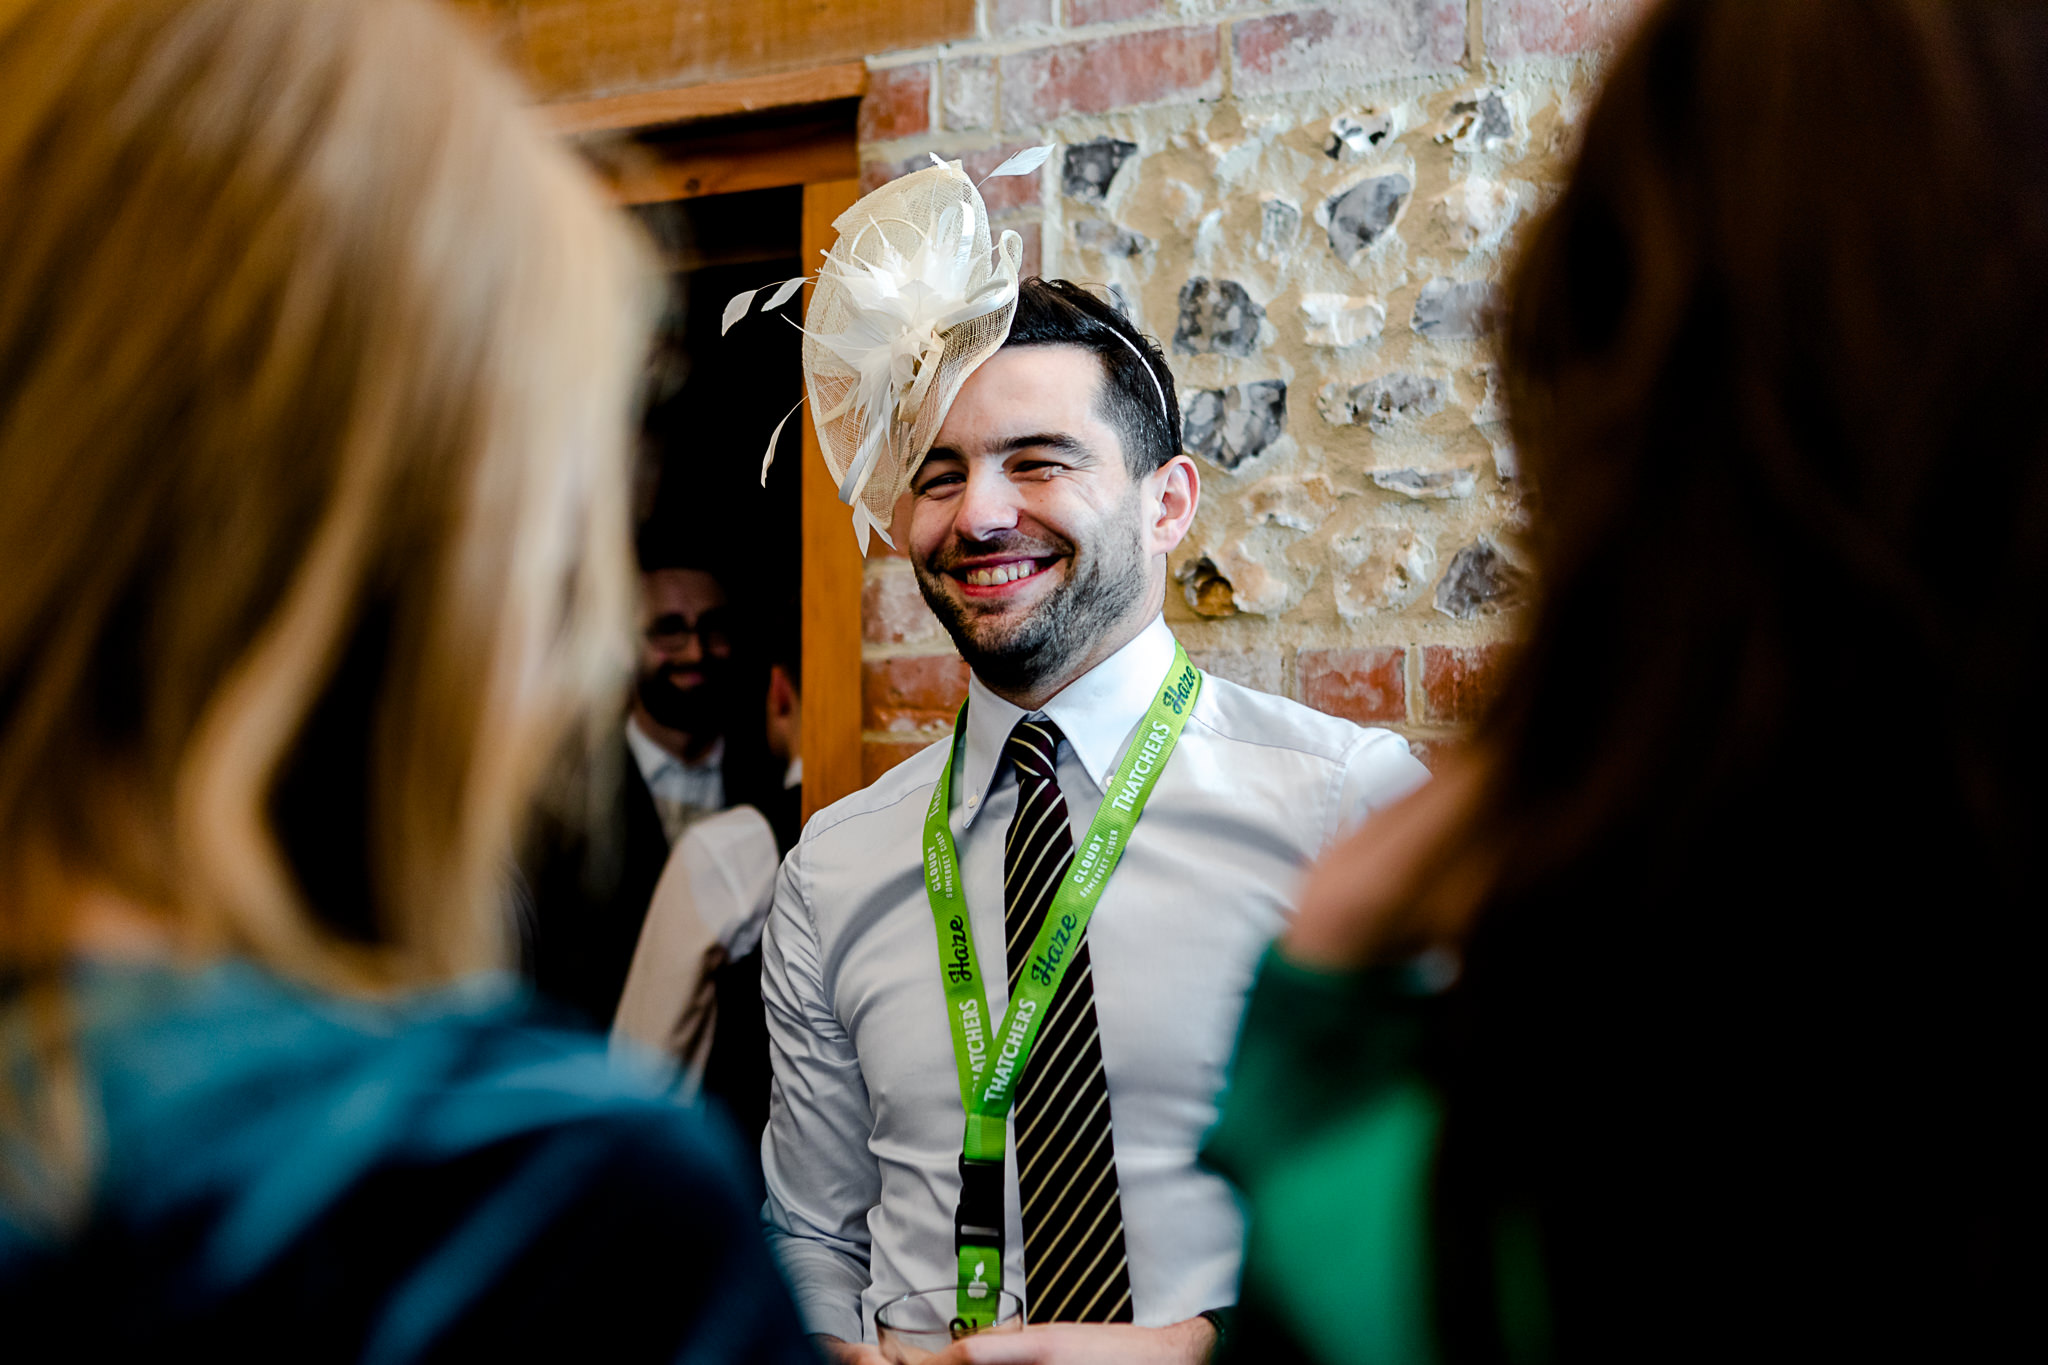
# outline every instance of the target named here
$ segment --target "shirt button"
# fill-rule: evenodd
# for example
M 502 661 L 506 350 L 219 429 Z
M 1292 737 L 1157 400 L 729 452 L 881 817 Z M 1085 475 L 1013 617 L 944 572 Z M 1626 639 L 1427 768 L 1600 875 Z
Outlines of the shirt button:
M 966 804 L 971 809 L 977 807 L 979 800 L 978 796 L 970 795 L 967 799 Z

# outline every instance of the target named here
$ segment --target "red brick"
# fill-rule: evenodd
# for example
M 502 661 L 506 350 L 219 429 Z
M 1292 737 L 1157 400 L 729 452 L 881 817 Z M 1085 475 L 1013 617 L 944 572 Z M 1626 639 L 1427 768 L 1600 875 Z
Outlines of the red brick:
M 899 497 L 891 518 L 888 530 L 893 544 L 884 541 L 880 534 L 871 535 L 866 557 L 870 561 L 896 559 L 907 559 L 907 539 L 911 496 L 907 488 Z
M 879 161 L 865 161 L 861 170 L 861 191 L 864 195 L 916 168 L 910 162 L 896 163 Z
M 969 673 L 967 664 L 955 654 L 936 655 L 865 661 L 863 665 L 863 730 L 899 733 L 913 733 L 940 730 L 950 725 L 967 689 Z
M 1446 761 L 1457 747 L 1454 741 L 1432 737 L 1420 738 L 1408 736 L 1410 754 L 1426 768 L 1433 772 L 1437 771 L 1441 762 Z
M 897 765 L 915 755 L 928 745 L 931 741 L 905 742 L 889 742 L 867 741 L 862 744 L 862 771 L 864 784 L 871 784 Z
M 1036 220 L 1004 225 L 1019 233 L 1023 246 L 1022 261 L 1019 277 L 1024 278 L 1041 275 L 1043 267 L 1042 252 L 1042 224 Z
M 857 125 L 857 140 L 863 144 L 922 134 L 931 128 L 930 109 L 935 65 L 928 62 L 870 72 L 868 91 L 860 103 Z
M 868 573 L 863 586 L 862 605 L 863 639 L 870 643 L 889 644 L 943 642 L 946 638 L 943 629 L 926 604 L 912 572 L 892 567 Z
M 1478 720 L 1499 692 L 1509 654 L 1506 646 L 1495 644 L 1468 647 L 1437 645 L 1422 646 L 1422 719 L 1440 723 L 1466 723 Z
M 988 180 L 979 187 L 990 214 L 1037 206 L 1041 201 L 1041 172 L 1020 176 L 1006 176 Z M 979 183 L 1009 156 L 1036 144 L 1013 143 L 980 151 L 952 152 L 941 150 L 937 153 L 943 160 L 961 160 L 963 172 Z M 899 162 L 869 162 L 862 167 L 862 192 L 866 193 L 892 180 L 932 166 L 930 154 L 921 153 Z
M 1466 6 L 1463 0 L 1421 0 L 1407 4 L 1378 4 L 1365 9 L 1317 9 L 1262 17 L 1233 24 L 1231 38 L 1234 65 L 1233 90 L 1238 95 L 1275 93 L 1354 83 L 1369 78 L 1455 68 L 1463 62 L 1466 44 Z
M 1160 13 L 1165 8 L 1163 0 L 1067 0 L 1066 23 L 1069 28 L 1141 18 Z
M 1244 649 L 1195 650 L 1190 652 L 1190 660 L 1204 672 L 1258 691 L 1280 694 L 1284 691 L 1284 671 L 1282 654 L 1274 650 L 1249 648 Z
M 1396 646 L 1364 649 L 1304 650 L 1297 656 L 1303 702 L 1319 711 L 1361 723 L 1396 722 L 1407 719 L 1406 653 Z
M 1050 122 L 1065 115 L 1099 113 L 1123 107 L 1177 100 L 1213 99 L 1221 94 L 1222 83 L 1216 27 L 1200 26 L 1140 32 L 1031 50 L 1001 58 L 1003 125 L 1013 130 Z
M 978 152 L 966 153 L 961 156 L 963 169 L 970 178 L 980 183 L 980 192 L 990 213 L 997 214 L 1016 209 L 1037 206 L 1041 201 L 1041 170 L 1027 174 L 985 179 L 994 169 L 1011 156 L 1038 144 L 1021 141 Z
M 1488 0 L 1484 31 L 1487 56 L 1498 61 L 1528 56 L 1571 55 L 1623 41 L 1648 7 L 1648 0 Z
M 928 154 L 921 153 L 898 162 L 869 161 L 862 164 L 861 189 L 864 195 L 884 184 L 933 165 Z
M 1048 29 L 1054 25 L 1053 0 L 988 0 L 988 20 L 991 37 L 1000 37 L 1030 29 Z

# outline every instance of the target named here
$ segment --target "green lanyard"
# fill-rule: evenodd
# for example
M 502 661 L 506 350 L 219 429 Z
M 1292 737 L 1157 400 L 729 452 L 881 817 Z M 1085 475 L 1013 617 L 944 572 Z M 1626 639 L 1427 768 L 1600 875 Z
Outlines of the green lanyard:
M 1031 946 L 1027 967 L 999 1025 L 992 1030 L 949 822 L 951 765 L 965 722 L 965 703 L 956 718 L 954 743 L 935 786 L 924 829 L 924 877 L 934 920 L 965 1120 L 961 1165 L 962 1197 L 956 1216 L 959 1328 L 987 1326 L 993 1321 L 1000 1297 L 1004 1240 L 1004 1177 L 1008 1114 L 1037 1033 L 1086 929 L 1102 890 L 1116 866 L 1200 691 L 1201 677 L 1177 642 L 1173 663 L 1114 776 Z

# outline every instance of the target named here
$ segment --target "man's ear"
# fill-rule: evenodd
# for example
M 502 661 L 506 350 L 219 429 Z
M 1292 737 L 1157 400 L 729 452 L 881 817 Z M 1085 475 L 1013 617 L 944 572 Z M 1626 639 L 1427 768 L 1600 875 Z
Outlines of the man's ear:
M 771 717 L 783 717 L 794 713 L 799 709 L 800 701 L 797 689 L 787 670 L 781 664 L 771 665 L 768 693 L 768 708 Z
M 1146 479 L 1148 520 L 1144 530 L 1148 540 L 1147 555 L 1168 554 L 1179 545 L 1191 527 L 1199 504 L 1200 478 L 1196 465 L 1187 455 L 1180 453 Z

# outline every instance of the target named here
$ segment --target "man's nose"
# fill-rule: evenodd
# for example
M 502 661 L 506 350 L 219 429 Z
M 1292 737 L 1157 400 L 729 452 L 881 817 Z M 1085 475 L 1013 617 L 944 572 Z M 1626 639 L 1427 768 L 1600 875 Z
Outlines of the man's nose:
M 969 468 L 963 493 L 956 511 L 955 524 L 957 533 L 965 540 L 987 540 L 1016 528 L 1019 518 L 1019 501 L 1014 485 L 1001 468 L 978 465 Z
M 677 666 L 690 666 L 701 662 L 704 656 L 701 638 L 693 631 L 649 635 L 649 643 L 663 664 Z

